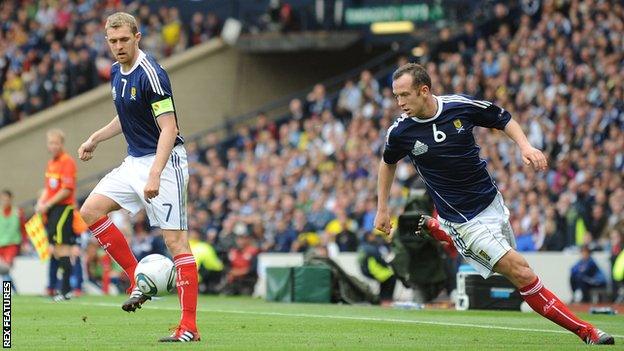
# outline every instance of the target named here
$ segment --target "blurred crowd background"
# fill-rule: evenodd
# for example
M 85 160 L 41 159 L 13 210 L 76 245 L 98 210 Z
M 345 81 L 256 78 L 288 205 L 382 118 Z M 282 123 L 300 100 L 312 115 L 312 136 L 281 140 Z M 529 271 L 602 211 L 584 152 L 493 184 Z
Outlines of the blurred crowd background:
M 152 11 L 148 5 L 138 1 L 125 2 L 112 0 L 106 1 L 82 0 L 75 1 L 65 0 L 18 1 L 3 1 L 0 5 L 0 84 L 2 90 L 0 127 L 16 122 L 57 103 L 85 92 L 109 80 L 112 61 L 104 36 L 104 24 L 107 16 L 121 10 L 135 14 L 142 32 L 141 47 L 158 59 L 174 54 L 218 36 L 222 26 L 221 20 L 213 13 L 194 12 L 190 22 L 184 24 L 176 7 L 160 7 L 157 12 Z
M 441 28 L 439 43 L 430 47 L 423 42 L 416 57 L 408 54 L 397 58 L 396 67 L 409 61 L 422 63 L 431 75 L 434 94 L 465 93 L 506 108 L 523 127 L 531 143 L 545 152 L 549 160 L 548 172 L 537 173 L 524 166 L 513 142 L 501 132 L 476 128 L 475 137 L 511 213 L 511 221 L 520 251 L 555 251 L 570 250 L 609 251 L 613 262 L 622 250 L 624 229 L 624 6 L 620 1 L 543 1 L 539 9 L 527 8 L 514 14 L 501 2 L 494 7 L 492 19 L 481 25 L 466 23 L 458 30 Z M 190 235 L 198 251 L 207 252 L 204 266 L 205 292 L 249 293 L 244 287 L 254 281 L 256 257 L 259 252 L 303 252 L 316 247 L 326 248 L 330 257 L 340 252 L 356 252 L 374 226 L 377 168 L 384 145 L 386 130 L 400 113 L 392 96 L 390 76 L 366 70 L 344 82 L 338 91 L 329 91 L 319 83 L 305 96 L 290 101 L 287 114 L 273 117 L 260 111 L 251 124 L 237 128 L 231 136 L 213 132 L 187 144 L 191 176 L 188 190 Z M 85 91 L 107 80 L 110 61 L 102 35 L 103 15 L 120 5 L 114 1 L 61 1 L 2 2 L 0 8 L 0 78 L 3 88 L 2 98 L 3 124 L 12 123 L 57 102 Z M 177 9 L 164 7 L 156 13 L 134 2 L 124 9 L 136 14 L 141 23 L 142 48 L 157 57 L 168 56 L 219 35 L 221 21 L 213 14 L 196 13 L 189 24 L 181 23 Z M 115 218 L 138 256 L 166 250 L 157 231 L 150 228 L 143 214 L 133 219 L 119 213 Z M 407 159 L 398 166 L 398 179 L 391 191 L 391 212 L 396 217 L 402 212 L 411 187 L 418 177 Z M 98 260 L 97 246 L 88 244 L 86 261 Z

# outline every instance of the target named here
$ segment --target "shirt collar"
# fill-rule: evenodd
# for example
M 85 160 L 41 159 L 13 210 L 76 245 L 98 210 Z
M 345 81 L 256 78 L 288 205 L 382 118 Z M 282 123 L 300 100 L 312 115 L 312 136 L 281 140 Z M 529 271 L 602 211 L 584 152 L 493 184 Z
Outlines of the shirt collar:
M 128 75 L 132 73 L 139 65 L 140 63 L 146 55 L 143 51 L 139 49 L 138 52 L 138 56 L 134 64 L 131 69 L 127 72 L 125 72 L 124 73 L 123 68 L 120 64 L 120 73 L 123 75 Z
M 433 95 L 437 102 L 437 110 L 434 116 L 430 118 L 426 119 L 422 119 L 414 117 L 410 117 L 413 118 L 411 119 L 419 123 L 426 123 L 434 120 L 439 117 L 443 109 L 443 103 L 441 99 L 437 96 Z M 401 116 L 408 117 L 405 113 Z

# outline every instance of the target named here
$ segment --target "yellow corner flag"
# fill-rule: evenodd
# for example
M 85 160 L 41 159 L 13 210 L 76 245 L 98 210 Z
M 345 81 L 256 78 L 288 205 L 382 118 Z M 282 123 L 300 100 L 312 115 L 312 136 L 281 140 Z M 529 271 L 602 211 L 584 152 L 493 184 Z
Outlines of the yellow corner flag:
M 50 256 L 49 248 L 49 244 L 46 231 L 40 214 L 36 214 L 25 223 L 25 228 L 28 235 L 39 256 L 42 261 L 48 260 Z

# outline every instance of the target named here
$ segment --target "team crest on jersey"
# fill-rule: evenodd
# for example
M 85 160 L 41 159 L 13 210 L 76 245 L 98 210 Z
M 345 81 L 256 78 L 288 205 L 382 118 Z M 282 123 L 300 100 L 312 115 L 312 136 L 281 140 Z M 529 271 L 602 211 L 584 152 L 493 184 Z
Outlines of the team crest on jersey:
M 460 119 L 455 119 L 453 122 L 454 125 L 456 129 L 458 134 L 465 130 Z
M 112 95 L 112 99 L 115 100 L 116 100 L 116 91 L 115 87 L 112 87 L 111 93 Z
M 421 155 L 427 152 L 428 150 L 428 146 L 420 141 L 417 140 L 414 145 L 413 149 L 412 150 L 412 154 L 415 156 Z
M 133 85 L 133 87 L 131 87 L 131 93 L 130 100 L 132 100 L 136 101 L 136 89 Z

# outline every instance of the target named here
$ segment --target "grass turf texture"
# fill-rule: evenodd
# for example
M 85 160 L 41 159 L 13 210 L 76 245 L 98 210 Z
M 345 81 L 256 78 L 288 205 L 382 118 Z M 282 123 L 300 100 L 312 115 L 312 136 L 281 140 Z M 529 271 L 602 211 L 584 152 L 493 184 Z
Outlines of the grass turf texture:
M 198 321 L 203 341 L 191 344 L 162 344 L 155 342 L 158 338 L 169 334 L 168 329 L 177 323 L 179 316 L 177 296 L 173 295 L 154 301 L 147 302 L 142 309 L 129 314 L 119 308 L 125 297 L 83 297 L 60 303 L 53 303 L 48 298 L 28 296 L 12 296 L 12 347 L 17 350 L 206 350 L 395 350 L 406 349 L 439 350 L 568 350 L 589 348 L 576 337 L 534 313 L 479 311 L 429 310 L 401 310 L 371 306 L 351 306 L 320 304 L 290 304 L 268 303 L 258 299 L 244 298 L 209 297 L 200 296 L 198 303 Z M 616 349 L 624 349 L 624 317 L 616 315 L 580 315 L 598 327 L 616 336 Z

